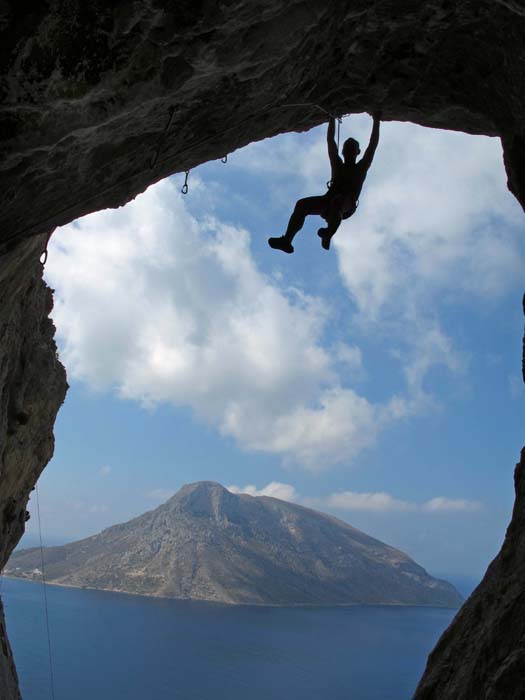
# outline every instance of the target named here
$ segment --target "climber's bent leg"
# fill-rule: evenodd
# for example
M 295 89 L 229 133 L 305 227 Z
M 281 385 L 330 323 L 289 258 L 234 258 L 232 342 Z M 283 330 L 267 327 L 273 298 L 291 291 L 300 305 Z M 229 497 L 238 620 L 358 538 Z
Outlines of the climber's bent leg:
M 311 215 L 317 215 L 326 216 L 327 210 L 327 201 L 325 196 L 315 196 L 298 200 L 289 221 L 287 229 L 283 237 L 270 238 L 268 241 L 270 247 L 281 250 L 288 253 L 294 253 L 292 242 L 295 236 L 304 224 L 306 216 Z
M 321 243 L 322 247 L 326 250 L 330 250 L 330 243 L 332 238 L 335 234 L 341 222 L 342 218 L 341 216 L 337 217 L 332 217 L 328 222 L 328 226 L 318 230 L 318 234 L 321 239 Z
M 284 236 L 291 242 L 298 231 L 303 227 L 306 216 L 311 215 L 319 215 L 323 216 L 327 210 L 327 202 L 325 196 L 315 196 L 298 200 L 289 221 L 287 229 Z
M 343 218 L 347 219 L 355 213 L 357 206 L 355 202 L 349 201 L 339 197 L 335 197 L 328 205 L 328 212 L 325 218 L 327 222 L 327 226 L 318 230 L 318 234 L 321 239 L 322 247 L 326 250 L 330 250 L 330 243 L 332 238 L 338 229 Z M 342 210 L 344 206 L 345 211 Z

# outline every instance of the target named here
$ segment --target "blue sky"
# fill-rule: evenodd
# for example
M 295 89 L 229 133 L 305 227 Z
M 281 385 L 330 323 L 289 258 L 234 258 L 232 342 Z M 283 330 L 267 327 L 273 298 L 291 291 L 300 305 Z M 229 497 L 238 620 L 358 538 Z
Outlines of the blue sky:
M 49 542 L 77 539 L 157 506 L 185 483 L 209 478 L 240 491 L 271 494 L 330 512 L 413 556 L 432 573 L 479 576 L 499 548 L 513 503 L 512 472 L 523 441 L 523 387 L 520 381 L 524 252 L 521 209 L 506 189 L 499 141 L 387 122 L 356 215 L 343 224 L 327 254 L 315 234 L 322 220 L 309 217 L 290 257 L 267 247 L 267 237 L 282 233 L 296 198 L 324 192 L 329 173 L 324 127 L 253 144 L 229 156 L 228 163 L 208 163 L 190 174 L 188 196 L 180 196 L 181 175 L 157 184 L 123 209 L 98 212 L 55 232 L 45 276 L 56 292 L 55 319 L 61 356 L 72 386 L 56 423 L 56 455 L 41 479 L 40 493 L 45 535 Z M 362 115 L 344 119 L 342 139 L 352 134 L 366 147 L 372 119 Z M 36 533 L 33 517 L 26 542 Z

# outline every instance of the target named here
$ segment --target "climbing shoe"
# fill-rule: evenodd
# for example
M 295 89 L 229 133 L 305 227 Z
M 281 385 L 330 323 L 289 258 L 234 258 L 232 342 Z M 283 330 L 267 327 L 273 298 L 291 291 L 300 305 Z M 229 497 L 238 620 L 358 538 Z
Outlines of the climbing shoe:
M 282 236 L 280 237 L 273 237 L 268 239 L 268 243 L 271 248 L 283 251 L 284 252 L 290 254 L 294 252 L 294 247 L 286 237 Z
M 323 248 L 328 251 L 330 248 L 330 244 L 333 234 L 328 233 L 328 228 L 320 228 L 317 233 L 321 240 L 321 244 Z

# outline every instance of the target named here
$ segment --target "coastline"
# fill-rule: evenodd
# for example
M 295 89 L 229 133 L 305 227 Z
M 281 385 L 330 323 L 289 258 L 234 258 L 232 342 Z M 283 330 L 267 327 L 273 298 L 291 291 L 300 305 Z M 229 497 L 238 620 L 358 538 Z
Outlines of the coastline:
M 358 607 L 368 607 L 422 608 L 446 610 L 459 610 L 462 606 L 454 607 L 441 605 L 418 603 L 385 602 L 369 603 L 354 602 L 338 603 L 269 603 L 247 602 L 233 602 L 201 598 L 181 597 L 153 594 L 147 594 L 117 589 L 101 588 L 83 585 L 66 584 L 57 582 L 44 581 L 37 579 L 3 573 L 2 577 L 11 580 L 20 581 L 75 590 L 82 590 L 93 591 L 138 597 L 149 599 L 168 600 L 191 603 L 197 603 L 216 606 L 233 607 L 282 608 L 310 608 L 314 609 Z

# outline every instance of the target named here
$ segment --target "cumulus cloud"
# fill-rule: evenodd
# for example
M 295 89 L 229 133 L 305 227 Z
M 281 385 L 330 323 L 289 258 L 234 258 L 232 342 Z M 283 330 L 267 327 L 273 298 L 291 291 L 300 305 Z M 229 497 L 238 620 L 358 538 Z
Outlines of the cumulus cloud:
M 385 492 L 366 493 L 366 492 L 341 491 L 337 492 L 317 501 L 321 505 L 341 510 L 354 511 L 383 512 L 409 511 L 432 512 L 471 512 L 481 509 L 481 503 L 463 499 L 454 499 L 443 497 L 436 497 L 421 503 L 398 499 Z
M 370 492 L 338 491 L 324 497 L 312 498 L 304 497 L 298 493 L 293 485 L 279 482 L 272 482 L 259 489 L 254 485 L 248 485 L 244 487 L 234 486 L 228 486 L 228 490 L 234 493 L 246 493 L 253 496 L 271 496 L 287 501 L 294 502 L 317 508 L 341 511 L 361 511 L 374 513 L 407 512 L 449 513 L 454 512 L 472 512 L 482 509 L 481 502 L 462 499 L 454 499 L 443 497 L 436 497 L 421 503 L 396 498 L 386 492 Z
M 484 300 L 497 298 L 519 279 L 523 261 L 521 242 L 522 210 L 508 191 L 499 139 L 428 128 L 406 123 L 384 122 L 382 126 L 379 147 L 365 184 L 357 213 L 343 224 L 333 242 L 339 256 L 341 274 L 360 311 L 373 319 L 386 309 L 409 312 L 418 299 L 425 302 L 438 290 L 455 300 L 459 292 L 467 292 Z M 329 171 L 324 128 L 308 138 L 301 134 L 252 144 L 232 159 L 232 166 L 291 182 L 300 189 L 300 194 L 322 194 Z M 343 138 L 352 134 L 366 147 L 370 134 L 371 120 L 367 115 L 345 119 Z
M 402 500 L 396 499 L 386 492 L 364 493 L 349 491 L 340 491 L 332 494 L 322 499 L 319 499 L 318 503 L 338 510 L 382 512 L 402 511 L 409 510 L 413 504 Z
M 357 214 L 343 223 L 334 241 L 341 278 L 355 306 L 354 324 L 359 322 L 371 333 L 395 346 L 412 396 L 427 404 L 424 383 L 429 370 L 439 365 L 453 373 L 465 370 L 467 360 L 444 325 L 442 315 L 448 304 L 456 306 L 466 303 L 494 303 L 519 282 L 525 260 L 521 243 L 522 211 L 507 189 L 500 142 L 496 139 L 420 127 L 412 124 L 382 123 L 379 147 L 364 188 Z M 293 183 L 297 196 L 322 193 L 328 174 L 324 128 L 311 136 L 299 135 L 251 145 L 234 162 L 234 167 L 245 168 L 269 176 L 276 182 L 276 192 L 291 196 L 289 181 Z M 342 138 L 355 135 L 363 147 L 367 145 L 372 121 L 367 115 L 344 120 Z
M 356 347 L 339 342 L 333 350 L 326 345 L 325 330 L 329 317 L 322 300 L 280 285 L 260 272 L 250 253 L 248 232 L 209 218 L 199 222 L 188 213 L 173 184 L 164 180 L 123 209 L 101 211 L 70 225 L 53 239 L 46 274 L 56 292 L 55 317 L 63 359 L 71 376 L 99 390 L 115 389 L 122 398 L 137 400 L 148 407 L 162 401 L 192 408 L 197 415 L 246 448 L 277 454 L 313 469 L 350 459 L 374 442 L 385 425 L 410 413 L 410 404 L 395 395 L 386 404 L 372 403 L 345 384 L 346 377 L 337 371 L 341 361 L 357 373 L 361 370 L 361 353 Z
M 466 294 L 482 300 L 492 300 L 509 290 L 521 273 L 523 258 L 518 236 L 521 215 L 518 205 L 507 190 L 499 140 L 423 128 L 413 125 L 385 124 L 375 162 L 370 172 L 356 217 L 344 223 L 341 233 L 335 240 L 342 277 L 359 310 L 368 318 L 377 318 L 382 313 L 394 310 L 406 316 L 425 313 L 431 318 L 435 314 L 429 313 L 436 294 L 444 294 L 453 301 Z
M 433 403 L 424 382 L 432 368 L 440 365 L 453 374 L 462 371 L 468 362 L 438 315 L 444 304 L 469 297 L 486 302 L 504 293 L 519 275 L 524 262 L 516 232 L 519 213 L 505 187 L 498 142 L 406 125 L 384 124 L 379 149 L 357 214 L 343 225 L 334 242 L 341 278 L 354 304 L 347 310 L 355 326 L 384 343 L 398 360 L 407 387 L 381 402 L 368 400 L 354 385 L 366 376 L 359 346 L 338 342 L 329 348 L 326 331 L 330 318 L 327 303 L 262 274 L 251 255 L 249 232 L 205 216 L 197 220 L 187 209 L 171 182 L 160 182 L 123 209 L 98 212 L 67 227 L 52 239 L 46 276 L 57 292 L 54 316 L 58 329 L 61 352 L 70 376 L 98 390 L 115 390 L 120 396 L 152 407 L 161 401 L 191 408 L 195 414 L 246 449 L 272 453 L 315 470 L 334 463 L 350 463 L 361 451 L 374 445 L 387 425 L 420 412 Z M 279 169 L 286 180 L 293 171 L 301 184 L 299 194 L 313 194 L 327 178 L 324 133 L 302 146 L 299 136 L 252 146 L 231 158 L 232 166 L 266 174 Z M 351 123 L 362 143 L 368 139 L 370 120 L 361 117 Z
M 253 496 L 268 496 L 291 502 L 295 502 L 299 501 L 299 496 L 292 485 L 274 481 L 272 481 L 261 489 L 257 489 L 257 487 L 253 485 L 247 485 L 244 487 L 240 487 L 235 485 L 231 485 L 226 488 L 231 492 L 237 494 L 247 494 Z
M 355 305 L 357 321 L 374 333 L 388 337 L 397 348 L 410 395 L 424 406 L 433 400 L 425 390 L 425 379 L 432 368 L 441 366 L 453 374 L 463 373 L 468 364 L 468 356 L 460 349 L 443 321 L 447 307 L 495 303 L 519 281 L 525 260 L 520 240 L 522 211 L 507 190 L 499 140 L 426 129 L 414 125 L 384 124 L 381 142 L 355 217 L 343 223 L 340 234 L 334 239 L 341 277 Z
M 444 497 L 436 497 L 422 504 L 422 509 L 431 512 L 469 512 L 479 510 L 482 506 L 481 502 L 462 499 L 452 499 Z

